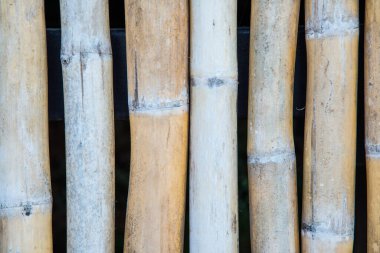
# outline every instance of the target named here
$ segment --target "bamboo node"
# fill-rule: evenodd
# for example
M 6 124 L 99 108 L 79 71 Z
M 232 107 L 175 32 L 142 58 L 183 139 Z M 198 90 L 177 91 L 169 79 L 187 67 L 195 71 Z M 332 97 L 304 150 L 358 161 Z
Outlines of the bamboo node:
M 345 234 L 336 233 L 329 231 L 309 231 L 302 228 L 301 233 L 303 237 L 307 237 L 309 238 L 316 239 L 324 241 L 338 242 L 349 241 L 353 239 L 353 233 Z
M 21 214 L 23 216 L 28 216 L 32 215 L 36 211 L 40 212 L 44 212 L 52 209 L 52 199 L 50 198 L 48 199 L 36 201 L 31 201 L 21 202 L 17 204 L 0 204 L 0 217 L 12 216 L 16 216 Z
M 380 144 L 368 144 L 368 142 L 365 146 L 366 151 L 366 155 L 367 157 L 380 158 Z
M 211 88 L 217 88 L 219 87 L 228 85 L 233 86 L 237 86 L 238 84 L 238 82 L 236 78 L 224 77 L 219 77 L 215 76 L 215 77 L 208 78 L 196 77 L 192 77 L 190 82 L 192 87 L 203 86 L 205 86 Z
M 187 111 L 188 109 L 188 99 L 179 99 L 181 100 L 163 101 L 165 102 L 153 103 L 146 103 L 142 101 L 139 101 L 133 100 L 128 103 L 130 113 L 134 113 L 151 112 L 156 111 L 171 111 L 176 110 Z
M 303 236 L 310 237 L 314 239 L 317 238 L 322 240 L 326 240 L 343 241 L 352 240 L 354 233 L 353 228 L 354 227 L 350 225 L 348 226 L 341 226 L 341 224 L 337 226 L 337 224 L 326 224 L 318 222 L 313 222 L 309 223 L 303 222 L 301 227 L 301 231 Z
M 248 164 L 252 165 L 261 164 L 275 163 L 280 164 L 285 162 L 294 161 L 296 157 L 295 158 L 295 153 L 292 151 L 276 151 L 278 152 L 264 154 L 256 155 L 249 155 L 248 158 Z
M 91 55 L 99 56 L 100 58 L 105 57 L 111 57 L 112 59 L 112 53 L 111 49 L 107 50 L 108 49 L 103 50 L 99 48 L 97 48 L 95 49 L 84 50 L 69 52 L 71 53 L 66 53 L 62 52 L 60 57 L 62 65 L 65 67 L 67 67 L 71 62 L 73 57 L 78 57 L 78 55 L 81 59 Z
M 356 17 L 334 17 L 330 18 L 326 18 L 319 20 L 309 20 L 306 22 L 305 31 L 307 40 L 316 39 L 320 39 L 329 37 L 344 36 L 354 35 L 358 34 L 359 30 L 359 19 Z
M 316 232 L 316 229 L 313 224 L 310 224 L 302 223 L 302 230 L 306 232 Z

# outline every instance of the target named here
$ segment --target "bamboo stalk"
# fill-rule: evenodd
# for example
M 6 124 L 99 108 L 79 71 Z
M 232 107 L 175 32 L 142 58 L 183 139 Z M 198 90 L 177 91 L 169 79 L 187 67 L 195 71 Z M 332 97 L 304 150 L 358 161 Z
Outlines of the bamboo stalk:
M 63 75 L 65 111 L 66 162 L 67 194 L 67 252 L 114 252 L 114 203 L 115 199 L 114 178 L 114 137 L 112 61 L 112 55 L 107 0 L 61 0 L 62 38 L 61 56 Z
M 44 11 L 44 2 L 40 0 L 21 0 L 17 1 L 9 0 L 1 0 L 0 5 L 0 252 L 52 252 L 52 203 L 50 179 L 49 157 L 47 99 L 47 70 L 46 41 Z
M 356 102 L 358 58 L 358 1 L 352 0 L 331 1 L 323 0 L 307 0 L 305 5 L 306 9 L 306 35 L 308 66 L 307 102 L 306 109 L 304 156 L 304 186 L 303 193 L 302 242 L 303 252 L 353 252 L 354 221 L 356 132 Z
M 126 24 L 129 107 L 131 131 L 131 167 L 127 209 L 124 252 L 182 252 L 184 223 L 186 180 L 188 125 L 188 75 L 187 71 L 188 51 L 188 8 L 186 0 L 162 0 L 158 1 L 144 0 L 127 0 L 125 4 Z
M 380 127 L 380 120 L 379 115 L 380 111 L 380 91 L 378 84 L 380 81 L 380 50 L 380 1 L 374 0 L 366 0 L 365 39 L 365 110 L 366 146 L 367 189 L 367 252 L 380 252 L 380 197 L 379 193 L 380 189 Z
M 284 0 L 277 2 L 273 1 L 255 0 L 252 2 L 251 21 L 250 80 L 249 95 L 248 128 L 248 155 L 251 235 L 251 246 L 252 252 L 299 252 L 297 208 L 296 170 L 293 135 L 293 86 L 300 0 Z
M 237 204 L 238 200 L 237 187 L 237 115 L 236 111 L 237 89 L 236 25 L 237 15 L 237 0 L 212 0 L 208 1 L 194 0 L 191 3 L 191 75 L 192 83 L 191 87 L 190 156 L 190 252 L 238 252 L 238 215 Z

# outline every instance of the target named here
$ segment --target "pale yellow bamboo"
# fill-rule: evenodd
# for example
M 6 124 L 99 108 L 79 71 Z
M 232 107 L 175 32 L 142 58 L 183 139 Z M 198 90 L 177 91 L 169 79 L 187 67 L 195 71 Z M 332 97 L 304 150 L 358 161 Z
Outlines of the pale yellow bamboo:
M 296 172 L 293 133 L 293 85 L 300 1 L 288 0 L 274 1 L 252 0 L 251 23 L 249 109 L 248 132 L 248 156 L 251 236 L 251 246 L 252 252 L 299 252 L 296 177 Z
M 188 6 L 187 0 L 127 0 L 125 4 L 127 48 L 128 82 L 130 121 L 131 127 L 131 168 L 127 210 L 124 252 L 160 252 L 164 253 L 177 252 L 182 252 L 184 223 L 187 153 L 188 125 Z
M 190 159 L 189 203 L 190 207 L 190 252 L 197 253 L 218 253 L 225 252 L 238 253 L 238 197 L 237 174 L 237 88 L 237 57 L 236 42 L 237 4 L 236 0 L 191 0 L 191 6 L 191 84 Z
M 112 79 L 112 58 L 107 0 L 61 0 L 62 39 L 61 48 L 61 54 L 63 78 L 65 113 L 66 165 L 67 199 L 67 252 L 74 252 L 109 253 L 114 252 L 114 204 L 115 198 L 114 179 L 114 129 Z
M 306 0 L 305 5 L 308 70 L 307 97 L 305 131 L 304 156 L 304 168 L 302 234 L 302 252 L 352 252 L 353 248 L 354 224 L 354 207 L 356 131 L 356 102 L 358 58 L 358 0 Z
M 380 90 L 379 86 L 380 82 L 380 1 L 376 0 L 366 0 L 365 19 L 365 107 L 366 157 L 367 179 L 367 252 L 375 253 L 380 251 Z
M 47 71 L 44 0 L 1 0 L 0 5 L 0 252 L 20 252 L 43 253 L 52 252 L 52 216 L 51 212 L 52 204 L 50 180 L 48 130 Z

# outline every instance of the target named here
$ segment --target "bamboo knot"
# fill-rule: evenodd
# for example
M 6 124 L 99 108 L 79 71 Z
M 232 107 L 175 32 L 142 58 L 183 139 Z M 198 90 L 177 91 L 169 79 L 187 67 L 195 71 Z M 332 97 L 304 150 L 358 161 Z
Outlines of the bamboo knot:
M 129 107 L 129 111 L 132 113 L 150 112 L 157 111 L 165 111 L 182 110 L 187 111 L 188 109 L 188 103 L 189 103 L 188 99 L 181 99 L 177 100 L 167 101 L 155 103 L 147 103 L 140 101 L 131 100 L 128 105 Z
M 32 201 L 21 202 L 17 204 L 7 203 L 1 203 L 0 206 L 0 217 L 9 216 L 16 216 L 21 214 L 23 216 L 29 216 L 33 214 L 36 210 L 39 212 L 43 212 L 49 210 L 51 210 L 52 206 L 52 200 L 50 197 L 49 199 Z
M 359 19 L 356 17 L 329 17 L 331 18 L 326 18 L 319 20 L 307 20 L 305 28 L 306 38 L 308 40 L 325 38 L 330 37 L 343 36 L 354 35 L 358 35 L 359 31 Z
M 211 88 L 217 88 L 219 87 L 228 85 L 233 86 L 237 86 L 238 84 L 238 82 L 236 78 L 226 77 L 221 77 L 215 76 L 210 78 L 198 77 L 192 77 L 190 82 L 192 87 L 203 86 Z
M 256 155 L 249 155 L 248 158 L 248 164 L 253 165 L 262 164 L 275 163 L 280 164 L 286 162 L 294 161 L 295 159 L 295 153 L 292 151 L 279 151 L 271 153 Z
M 365 147 L 366 151 L 366 155 L 367 157 L 380 158 L 380 144 L 372 144 L 366 143 Z

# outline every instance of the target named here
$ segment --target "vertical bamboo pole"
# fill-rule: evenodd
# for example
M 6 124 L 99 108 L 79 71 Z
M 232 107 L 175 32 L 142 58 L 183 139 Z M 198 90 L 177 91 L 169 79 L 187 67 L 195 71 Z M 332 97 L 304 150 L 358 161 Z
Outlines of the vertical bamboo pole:
M 252 252 L 299 252 L 297 209 L 296 169 L 294 149 L 293 130 L 293 86 L 300 0 L 284 0 L 278 1 L 252 0 L 251 23 L 250 80 L 249 95 L 248 144 L 248 157 L 249 179 L 251 239 L 251 246 Z
M 51 226 L 52 218 L 51 213 L 52 205 L 49 162 L 48 122 L 46 36 L 45 31 L 44 4 L 43 0 L 1 0 L 0 5 L 0 252 L 30 252 L 35 253 L 52 252 L 52 230 Z
M 367 208 L 368 212 L 367 219 L 367 252 L 380 252 L 380 163 L 380 87 L 379 89 L 380 78 L 380 1 L 376 0 L 366 0 L 365 39 L 365 116 L 366 138 L 367 191 Z
M 126 22 L 128 81 L 129 104 L 131 131 L 131 167 L 127 211 L 125 241 L 124 252 L 161 252 L 165 253 L 182 252 L 184 223 L 186 180 L 188 125 L 188 5 L 186 0 L 127 0 L 125 4 Z
M 61 0 L 62 40 L 61 54 L 64 88 L 67 181 L 67 252 L 114 252 L 114 131 L 112 77 L 112 58 L 107 0 Z
M 190 252 L 238 252 L 238 215 L 237 204 L 238 200 L 237 187 L 237 112 L 236 104 L 237 94 L 237 71 L 236 36 L 237 4 L 236 0 L 191 0 L 191 85 L 190 158 Z
M 354 205 L 356 137 L 356 105 L 358 54 L 358 1 L 354 0 L 307 0 L 305 4 L 307 53 L 308 61 L 308 73 L 304 155 L 304 186 L 303 193 L 302 242 L 303 252 L 352 252 L 353 248 L 354 222 Z

